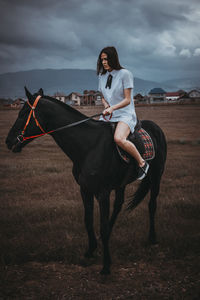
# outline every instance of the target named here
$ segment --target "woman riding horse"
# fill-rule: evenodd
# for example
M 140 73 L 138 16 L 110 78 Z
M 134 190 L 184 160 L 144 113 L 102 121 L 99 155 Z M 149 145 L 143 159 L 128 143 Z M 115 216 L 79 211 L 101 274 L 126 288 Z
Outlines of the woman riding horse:
M 97 64 L 97 74 L 101 76 L 99 76 L 99 90 L 103 94 L 102 101 L 105 108 L 102 115 L 110 115 L 110 122 L 117 122 L 114 138 L 115 142 L 124 150 L 134 157 L 138 163 L 139 168 L 138 177 L 137 179 L 141 180 L 145 177 L 147 173 L 149 168 L 149 164 L 144 160 L 138 151 L 134 144 L 127 140 L 127 138 L 131 131 L 133 134 L 137 121 L 137 119 L 133 99 L 133 77 L 130 71 L 126 70 L 120 65 L 117 52 L 115 47 L 106 47 L 100 52 Z M 105 120 L 101 116 L 100 120 Z
M 26 89 L 26 93 L 28 100 L 20 111 L 17 119 L 10 131 L 6 140 L 7 147 L 14 152 L 18 152 L 31 141 L 35 138 L 46 134 L 50 134 L 58 145 L 73 162 L 73 174 L 75 179 L 80 186 L 81 194 L 85 210 L 85 224 L 88 235 L 88 248 L 84 256 L 88 258 L 92 257 L 94 252 L 97 247 L 97 241 L 94 230 L 93 223 L 94 196 L 97 200 L 100 208 L 100 230 L 103 247 L 103 266 L 101 274 L 110 274 L 111 258 L 109 248 L 109 241 L 112 229 L 124 201 L 125 186 L 138 178 L 138 167 L 137 163 L 133 158 L 130 164 L 125 163 L 120 157 L 117 151 L 113 136 L 112 129 L 109 123 L 93 120 L 91 120 L 73 108 L 55 99 L 48 96 L 44 96 L 41 88 L 39 92 L 33 95 Z M 153 121 L 141 121 L 142 128 L 146 130 L 153 140 L 155 148 L 155 157 L 151 160 L 149 170 L 146 177 L 142 181 L 128 206 L 131 209 L 135 208 L 144 198 L 150 190 L 149 213 L 150 220 L 149 237 L 150 243 L 156 243 L 156 237 L 154 221 L 156 209 L 156 200 L 159 193 L 160 183 L 165 164 L 167 150 L 165 137 L 161 129 Z M 115 200 L 112 214 L 110 215 L 110 192 L 115 189 Z

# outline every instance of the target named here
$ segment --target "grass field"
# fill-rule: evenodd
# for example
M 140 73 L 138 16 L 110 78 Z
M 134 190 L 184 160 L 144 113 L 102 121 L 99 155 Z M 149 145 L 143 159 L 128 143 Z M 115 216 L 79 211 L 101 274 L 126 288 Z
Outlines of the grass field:
M 98 273 L 101 267 L 101 244 L 100 240 L 94 263 L 86 268 L 81 265 L 81 259 L 87 243 L 87 237 L 83 221 L 83 208 L 78 187 L 71 173 L 72 163 L 48 135 L 34 141 L 19 154 L 14 154 L 8 151 L 5 145 L 6 136 L 17 115 L 17 111 L 0 111 L 0 159 L 1 181 L 0 221 L 1 237 L 0 251 L 1 259 L 1 286 L 0 299 L 48 299 L 200 299 L 199 285 L 200 219 L 200 205 L 199 201 L 200 187 L 199 183 L 200 175 L 200 106 L 196 105 L 176 106 L 161 106 L 137 107 L 137 113 L 140 119 L 151 119 L 161 126 L 166 135 L 168 144 L 168 155 L 166 168 L 162 181 L 160 194 L 158 198 L 156 225 L 159 244 L 150 248 L 147 243 L 148 223 L 148 196 L 136 210 L 129 214 L 123 209 L 114 228 L 110 244 L 113 260 L 112 275 L 106 279 L 102 279 Z M 88 116 L 99 112 L 102 108 L 85 108 L 80 110 Z M 126 198 L 132 195 L 137 187 L 137 182 L 128 186 L 126 190 Z M 97 203 L 95 209 L 95 228 L 99 238 L 99 216 Z

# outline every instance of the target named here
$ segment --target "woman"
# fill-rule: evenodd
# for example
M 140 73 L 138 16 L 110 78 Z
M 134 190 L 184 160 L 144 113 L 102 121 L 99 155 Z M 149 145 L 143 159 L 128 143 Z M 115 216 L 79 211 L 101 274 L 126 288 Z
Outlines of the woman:
M 120 65 L 117 52 L 115 47 L 107 47 L 102 49 L 99 55 L 97 63 L 97 73 L 99 76 L 99 90 L 102 94 L 102 100 L 104 107 L 103 116 L 111 115 L 110 121 L 118 123 L 115 131 L 114 138 L 115 142 L 124 150 L 134 157 L 138 163 L 139 169 L 138 175 L 138 179 L 141 180 L 145 177 L 147 173 L 149 168 L 149 164 L 142 158 L 140 154 L 136 148 L 127 138 L 130 132 L 134 133 L 134 129 L 137 121 L 133 99 L 133 77 L 131 73 Z M 104 120 L 103 117 L 99 119 Z

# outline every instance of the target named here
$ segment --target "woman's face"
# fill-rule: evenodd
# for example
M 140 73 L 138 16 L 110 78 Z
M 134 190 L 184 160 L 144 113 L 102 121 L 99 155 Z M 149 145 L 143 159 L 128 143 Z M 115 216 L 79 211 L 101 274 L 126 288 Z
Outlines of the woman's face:
M 107 54 L 106 53 L 102 53 L 101 56 L 101 61 L 104 69 L 110 71 L 112 71 L 112 68 L 109 66 L 108 61 Z

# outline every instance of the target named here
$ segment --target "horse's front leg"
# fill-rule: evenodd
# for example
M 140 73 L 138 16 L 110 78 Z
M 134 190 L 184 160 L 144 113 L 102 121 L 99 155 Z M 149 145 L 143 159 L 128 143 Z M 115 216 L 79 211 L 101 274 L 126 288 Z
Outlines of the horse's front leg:
M 85 214 L 84 219 L 86 228 L 88 235 L 88 243 L 89 245 L 87 250 L 85 253 L 85 257 L 87 258 L 91 258 L 93 255 L 93 253 L 97 247 L 97 242 L 94 231 L 93 224 L 93 217 L 94 201 L 94 197 L 92 193 L 81 187 L 81 194 L 85 210 Z
M 101 272 L 101 274 L 107 275 L 105 274 L 110 274 L 110 270 L 111 260 L 109 248 L 109 238 L 110 236 L 109 231 L 110 233 L 109 224 L 109 217 L 110 197 L 110 191 L 103 191 L 97 195 L 97 199 L 99 203 L 100 211 L 100 232 L 103 245 L 103 268 Z
M 122 206 L 124 202 L 124 197 L 125 187 L 120 187 L 115 190 L 115 200 L 114 204 L 113 211 L 112 215 L 110 219 L 109 226 L 110 227 L 109 230 L 111 232 L 109 232 L 111 235 L 112 229 L 113 227 L 118 215 L 121 210 Z

